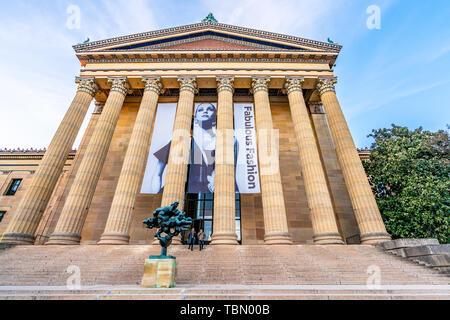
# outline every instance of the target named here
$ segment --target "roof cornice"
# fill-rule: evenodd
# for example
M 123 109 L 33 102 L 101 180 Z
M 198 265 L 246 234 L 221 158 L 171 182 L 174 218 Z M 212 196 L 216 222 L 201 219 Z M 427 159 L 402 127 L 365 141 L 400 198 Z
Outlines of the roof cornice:
M 278 42 L 278 41 L 299 46 L 305 46 L 314 48 L 318 50 L 336 53 L 340 52 L 342 45 L 334 44 L 292 36 L 276 33 L 220 23 L 208 21 L 199 23 L 175 27 L 147 32 L 118 37 L 81 44 L 73 46 L 76 53 L 86 53 L 95 50 L 101 50 L 105 48 L 109 48 L 123 44 L 127 44 L 138 43 L 147 40 L 152 40 L 167 37 L 175 36 L 181 33 L 209 30 L 228 32 L 235 33 L 241 35 L 246 35 L 250 37 L 260 37 L 260 38 Z

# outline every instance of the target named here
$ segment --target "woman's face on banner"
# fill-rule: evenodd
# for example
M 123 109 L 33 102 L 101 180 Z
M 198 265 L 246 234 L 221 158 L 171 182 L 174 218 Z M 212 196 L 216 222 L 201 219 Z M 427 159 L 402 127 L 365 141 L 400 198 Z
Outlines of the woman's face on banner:
M 209 104 L 201 104 L 197 107 L 196 114 L 196 120 L 200 122 L 206 121 L 210 121 L 213 116 L 215 112 L 215 109 L 213 105 Z

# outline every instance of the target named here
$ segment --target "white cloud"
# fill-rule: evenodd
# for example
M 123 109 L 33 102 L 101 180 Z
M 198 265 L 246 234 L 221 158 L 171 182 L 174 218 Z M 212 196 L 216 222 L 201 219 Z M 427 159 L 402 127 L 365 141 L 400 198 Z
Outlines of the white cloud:
M 383 107 L 389 104 L 398 100 L 406 98 L 440 87 L 445 85 L 450 84 L 449 79 L 444 81 L 440 81 L 429 84 L 424 84 L 411 88 L 410 86 L 404 85 L 402 89 L 400 84 L 395 90 L 390 90 L 381 96 L 377 96 L 377 99 L 369 99 L 369 101 L 366 101 L 346 110 L 349 114 L 351 116 L 361 112 L 366 112 L 370 110 L 375 110 Z M 370 102 L 375 101 L 377 102 Z
M 152 2 L 141 0 L 116 0 L 118 1 L 103 0 L 102 3 L 105 9 L 101 11 L 100 15 L 103 15 L 103 20 L 107 20 L 107 23 L 102 25 L 114 24 L 113 25 L 110 30 L 114 30 L 114 36 L 124 35 L 126 34 L 143 32 L 152 30 L 157 27 L 155 15 L 150 6 Z
M 156 27 L 155 15 L 151 9 L 152 2 L 141 0 L 132 0 L 133 6 L 127 0 L 91 2 L 60 2 L 49 11 L 37 4 L 19 4 L 21 15 L 3 16 L 0 22 L 0 42 L 10 50 L 0 50 L 0 69 L 5 76 L 0 77 L 0 85 L 6 94 L 0 102 L 0 114 L 2 118 L 2 126 L 0 126 L 0 148 L 33 147 L 47 147 L 75 94 L 76 88 L 74 77 L 79 74 L 80 66 L 71 46 L 89 37 L 93 40 L 136 32 L 148 31 Z M 66 6 L 73 3 L 78 4 L 81 9 L 81 29 L 68 30 L 65 26 L 67 15 Z M 91 106 L 75 144 L 79 144 L 90 117 Z
M 449 54 L 450 52 L 450 45 L 447 45 L 447 46 L 440 49 L 441 50 L 436 50 L 437 52 L 433 55 L 429 56 L 427 60 L 428 60 L 429 63 L 431 63 Z
M 203 6 L 213 12 L 219 21 L 224 23 L 255 28 L 270 31 L 289 34 L 304 37 L 313 37 L 317 35 L 324 24 L 324 21 L 327 21 L 338 6 L 347 1 L 340 1 L 324 0 L 320 1 L 290 0 L 247 0 L 241 1 L 203 0 Z

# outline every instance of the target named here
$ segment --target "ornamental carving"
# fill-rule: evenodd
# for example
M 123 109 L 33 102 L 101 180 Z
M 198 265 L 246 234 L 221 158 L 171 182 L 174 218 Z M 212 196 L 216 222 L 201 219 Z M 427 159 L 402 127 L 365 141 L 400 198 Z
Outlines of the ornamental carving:
M 127 78 L 108 78 L 108 84 L 111 84 L 111 91 L 116 91 L 121 93 L 126 96 L 129 93 L 131 93 L 130 85 L 129 84 Z
M 143 77 L 142 80 L 145 84 L 145 91 L 152 91 L 157 93 L 158 95 L 163 93 L 164 91 L 162 83 L 160 78 L 157 78 Z
M 191 92 L 195 94 L 198 93 L 198 88 L 197 84 L 196 79 L 195 77 L 180 77 L 179 76 L 178 81 L 180 85 L 180 91 L 185 90 L 191 91 Z
M 301 78 L 288 78 L 286 79 L 285 88 L 287 92 L 287 94 L 289 94 L 294 91 L 302 91 L 302 86 L 305 80 L 302 76 Z
M 234 90 L 234 77 L 216 77 L 217 84 L 217 88 L 218 92 L 219 92 L 223 90 L 227 90 L 233 92 Z
M 81 91 L 85 92 L 89 94 L 90 94 L 93 98 L 98 90 L 98 87 L 96 83 L 94 78 L 84 78 L 76 77 L 75 83 L 79 84 L 78 85 L 78 90 Z
M 270 77 L 255 77 L 253 78 L 252 79 L 252 92 L 255 93 L 261 90 L 268 91 L 268 86 L 270 82 Z
M 319 81 L 316 87 L 321 97 L 324 93 L 325 93 L 330 91 L 335 92 L 335 84 L 337 83 L 337 79 L 335 78 L 326 78 L 324 79 L 319 79 Z

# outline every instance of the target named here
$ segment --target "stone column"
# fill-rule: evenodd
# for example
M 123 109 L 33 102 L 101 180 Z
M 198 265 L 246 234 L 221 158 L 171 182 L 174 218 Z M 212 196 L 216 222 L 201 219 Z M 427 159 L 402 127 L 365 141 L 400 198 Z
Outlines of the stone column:
M 119 116 L 121 109 L 129 88 L 126 78 L 114 79 L 108 80 L 112 85 L 107 101 L 100 116 L 77 173 L 63 208 L 56 227 L 47 244 L 50 245 L 75 245 L 80 243 L 82 230 L 97 184 L 110 144 Z
M 300 163 L 308 201 L 314 233 L 314 242 L 317 244 L 343 244 L 343 240 L 339 232 L 327 183 L 309 116 L 304 99 L 302 90 L 303 78 L 288 78 L 286 82 L 286 86 L 296 136 L 299 149 L 299 153 Z
M 258 147 L 262 197 L 265 232 L 264 240 L 266 244 L 292 244 L 291 238 L 288 232 L 288 226 L 279 166 L 278 141 L 274 141 L 275 135 L 273 127 L 271 111 L 268 92 L 268 85 L 271 78 L 253 78 L 252 84 L 255 106 Z M 269 159 L 269 155 L 275 156 L 273 159 Z
M 128 244 L 130 238 L 129 233 L 133 211 L 139 189 L 145 170 L 151 132 L 154 117 L 160 93 L 162 89 L 162 85 L 159 78 L 142 78 L 146 85 L 143 97 L 136 120 L 130 140 L 113 200 L 104 232 L 98 244 L 103 245 Z
M 183 212 L 187 173 L 191 144 L 191 131 L 194 103 L 194 97 L 198 89 L 197 88 L 196 78 L 192 77 L 180 77 L 178 80 L 180 84 L 180 93 L 173 131 L 171 146 L 167 168 L 161 207 L 169 206 L 176 201 L 180 203 L 178 209 Z M 172 239 L 172 244 L 177 245 L 181 244 L 181 235 Z M 160 242 L 155 240 L 155 244 Z
M 323 103 L 335 145 L 338 158 L 350 196 L 355 215 L 361 234 L 361 240 L 362 244 L 374 244 L 385 241 L 389 241 L 391 238 L 387 232 L 376 202 L 363 167 L 346 121 L 336 95 L 335 90 L 336 79 L 320 79 L 317 87 Z
M 67 112 L 55 134 L 35 174 L 31 183 L 19 204 L 12 220 L 9 224 L 2 242 L 20 244 L 34 244 L 34 235 L 54 189 L 62 171 L 65 163 L 93 98 L 98 88 L 93 78 L 89 79 L 77 78 L 78 90 Z
M 194 97 L 197 90 L 196 78 L 185 77 L 178 79 L 180 86 L 180 94 L 173 131 L 172 141 L 167 169 L 161 206 L 164 207 L 169 206 L 177 200 L 180 204 L 178 210 L 183 211 L 185 193 L 186 181 L 191 144 L 191 129 L 194 104 Z
M 218 86 L 217 136 L 216 151 L 215 174 L 214 213 L 212 243 L 214 245 L 238 245 L 237 241 L 235 215 L 235 179 L 234 130 L 233 107 L 233 90 L 234 78 L 217 78 Z

